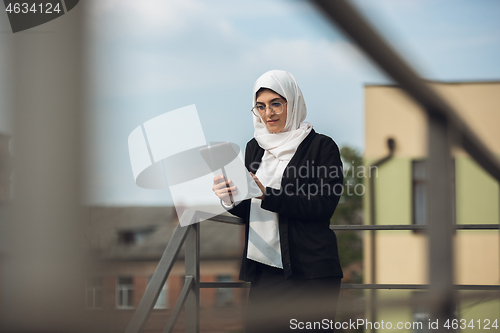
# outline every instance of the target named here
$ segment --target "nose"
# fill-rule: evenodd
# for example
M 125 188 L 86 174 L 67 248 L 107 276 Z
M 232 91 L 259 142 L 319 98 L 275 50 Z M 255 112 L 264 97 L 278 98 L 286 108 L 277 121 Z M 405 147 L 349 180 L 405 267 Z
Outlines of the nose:
M 271 114 L 275 114 L 275 113 L 271 108 L 271 106 L 266 105 L 265 107 L 266 109 L 264 113 L 267 114 L 267 110 L 271 111 Z

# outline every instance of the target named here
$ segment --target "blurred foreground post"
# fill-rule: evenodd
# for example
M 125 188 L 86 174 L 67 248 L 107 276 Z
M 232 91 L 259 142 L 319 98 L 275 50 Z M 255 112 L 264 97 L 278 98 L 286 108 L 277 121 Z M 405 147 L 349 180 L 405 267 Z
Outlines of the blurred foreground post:
M 452 207 L 451 170 L 452 166 L 451 159 L 451 127 L 444 117 L 440 117 L 434 113 L 430 113 L 428 124 L 428 159 L 427 163 L 428 177 L 428 208 L 429 238 L 430 292 L 429 297 L 433 323 L 438 318 L 439 332 L 447 331 L 443 326 L 449 318 L 450 321 L 454 318 L 455 298 L 453 287 L 453 240 Z
M 82 15 L 84 6 L 81 4 L 63 16 L 40 26 L 12 35 L 13 59 L 13 101 L 14 123 L 13 148 L 13 196 L 11 217 L 5 224 L 3 239 L 5 243 L 3 299 L 2 332 L 83 332 L 82 317 L 85 306 L 85 264 L 82 238 L 83 232 L 78 215 L 79 185 L 80 122 L 83 96 L 82 91 Z

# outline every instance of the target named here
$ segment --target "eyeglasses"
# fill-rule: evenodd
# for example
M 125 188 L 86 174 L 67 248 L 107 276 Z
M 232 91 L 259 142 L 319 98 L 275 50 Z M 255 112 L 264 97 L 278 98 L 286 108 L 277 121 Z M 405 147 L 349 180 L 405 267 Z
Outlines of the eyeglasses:
M 280 102 L 272 102 L 269 106 L 270 110 L 275 114 L 281 114 L 284 110 L 283 106 L 287 104 L 287 102 L 284 103 Z M 252 111 L 254 115 L 258 117 L 263 115 L 265 112 L 268 106 L 260 104 L 255 106 L 250 110 Z

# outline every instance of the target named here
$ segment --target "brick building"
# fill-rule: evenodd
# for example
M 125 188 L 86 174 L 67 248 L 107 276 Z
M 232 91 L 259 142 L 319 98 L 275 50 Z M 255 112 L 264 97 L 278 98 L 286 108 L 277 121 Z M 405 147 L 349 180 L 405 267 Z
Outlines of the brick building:
M 163 253 L 178 223 L 174 207 L 86 207 L 82 212 L 86 226 L 85 239 L 92 251 L 92 269 L 87 278 L 86 293 L 86 301 L 87 313 L 95 323 L 98 331 L 107 332 L 123 332 L 130 321 L 141 299 Z M 244 229 L 238 226 L 205 221 L 200 224 L 201 233 L 200 242 L 200 266 L 201 282 L 219 282 L 237 281 L 243 244 Z M 242 317 L 247 291 L 243 289 L 201 289 L 200 295 L 201 315 L 201 327 L 203 332 L 241 332 L 243 325 Z M 162 332 L 179 295 L 184 282 L 184 251 L 182 248 L 165 286 L 145 327 L 145 332 Z M 183 313 L 178 321 L 176 330 L 183 331 Z

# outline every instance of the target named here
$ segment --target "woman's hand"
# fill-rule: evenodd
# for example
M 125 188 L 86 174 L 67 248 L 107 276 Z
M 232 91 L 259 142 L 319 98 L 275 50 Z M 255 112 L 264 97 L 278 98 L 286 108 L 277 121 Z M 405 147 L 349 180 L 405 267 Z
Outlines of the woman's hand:
M 255 182 L 256 182 L 260 189 L 263 194 L 263 195 L 255 198 L 259 199 L 263 200 L 265 197 L 266 190 L 265 188 L 257 177 L 251 172 L 250 172 Z
M 224 181 L 224 177 L 223 175 L 219 175 L 219 176 L 214 177 L 213 184 L 214 184 L 212 189 L 217 196 L 228 206 L 232 204 L 229 194 L 230 192 L 233 196 L 237 191 L 237 190 L 236 186 L 230 186 L 232 185 L 232 181 L 230 180 Z

